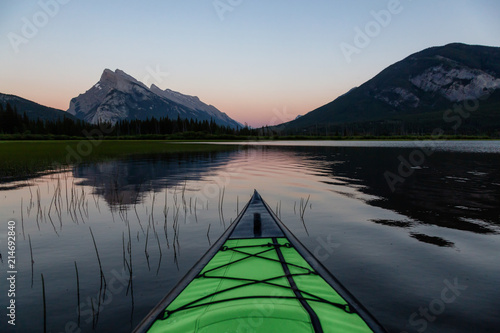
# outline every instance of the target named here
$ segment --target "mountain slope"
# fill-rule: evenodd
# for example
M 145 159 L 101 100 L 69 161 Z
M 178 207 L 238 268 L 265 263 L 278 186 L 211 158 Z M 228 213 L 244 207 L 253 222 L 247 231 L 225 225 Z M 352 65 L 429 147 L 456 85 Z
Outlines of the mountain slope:
M 230 118 L 227 114 L 220 111 L 212 105 L 208 105 L 202 102 L 198 97 L 194 96 L 185 95 L 175 91 L 168 89 L 162 90 L 153 84 L 150 89 L 153 92 L 160 96 L 184 106 L 191 108 L 191 109 L 206 113 L 217 123 L 227 123 L 231 124 L 230 127 L 244 127 L 241 123 L 237 122 Z
M 16 109 L 19 114 L 23 115 L 25 112 L 30 120 L 37 120 L 37 119 L 50 121 L 54 121 L 58 119 L 62 119 L 65 117 L 69 119 L 76 120 L 74 116 L 64 111 L 57 109 L 41 105 L 32 101 L 14 95 L 4 94 L 0 93 L 0 103 L 5 107 L 8 102 L 12 107 Z
M 494 119 L 496 125 L 500 125 L 500 110 L 496 111 L 500 100 L 500 47 L 475 46 L 455 43 L 440 47 L 433 47 L 414 54 L 387 68 L 370 80 L 333 101 L 281 127 L 290 132 L 301 132 L 316 128 L 323 129 L 329 126 L 357 123 L 373 123 L 394 122 L 403 124 L 407 122 L 418 123 L 423 130 L 432 130 L 432 126 L 445 126 L 447 119 L 458 114 L 453 115 L 446 110 L 455 110 L 457 105 L 477 104 L 475 114 L 465 117 L 464 120 L 473 120 L 474 126 L 479 130 L 484 126 L 491 126 L 491 116 L 487 123 L 482 113 L 495 114 Z
M 143 120 L 154 117 L 158 119 L 166 116 L 175 120 L 178 116 L 183 119 L 214 120 L 217 124 L 234 128 L 242 126 L 240 124 L 215 108 L 202 102 L 196 97 L 184 95 L 167 89 L 163 91 L 154 85 L 149 88 L 126 73 L 118 69 L 114 72 L 106 68 L 99 81 L 86 92 L 71 100 L 68 112 L 93 124 L 104 121 L 114 123 L 121 120 L 131 120 L 136 119 Z

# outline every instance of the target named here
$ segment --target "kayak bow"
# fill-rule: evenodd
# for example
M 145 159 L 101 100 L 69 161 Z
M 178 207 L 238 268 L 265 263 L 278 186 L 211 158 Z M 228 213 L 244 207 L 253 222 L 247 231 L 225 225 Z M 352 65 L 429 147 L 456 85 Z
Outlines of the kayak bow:
M 176 286 L 148 315 L 133 332 L 201 332 L 205 333 L 242 332 L 387 332 L 378 322 L 298 240 L 275 215 L 256 190 L 251 199 L 237 218 L 217 241 Z

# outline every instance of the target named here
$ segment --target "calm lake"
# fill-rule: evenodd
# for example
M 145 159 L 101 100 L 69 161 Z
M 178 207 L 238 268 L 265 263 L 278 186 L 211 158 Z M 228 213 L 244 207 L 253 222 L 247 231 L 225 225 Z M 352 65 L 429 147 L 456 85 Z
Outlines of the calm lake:
M 326 142 L 262 142 L 234 145 L 234 150 L 212 152 L 208 144 L 206 152 L 136 155 L 99 162 L 80 164 L 26 179 L 0 182 L 0 277 L 1 332 L 43 332 L 45 311 L 47 331 L 54 332 L 88 332 L 130 332 L 171 289 L 231 223 L 256 189 L 293 233 L 373 314 L 391 332 L 497 332 L 500 322 L 500 141 L 402 142 Z M 15 296 L 9 296 L 9 252 L 7 243 L 9 227 L 15 227 Z M 15 326 L 9 325 L 8 306 L 15 299 Z M 42 273 L 45 293 L 45 308 L 43 300 Z

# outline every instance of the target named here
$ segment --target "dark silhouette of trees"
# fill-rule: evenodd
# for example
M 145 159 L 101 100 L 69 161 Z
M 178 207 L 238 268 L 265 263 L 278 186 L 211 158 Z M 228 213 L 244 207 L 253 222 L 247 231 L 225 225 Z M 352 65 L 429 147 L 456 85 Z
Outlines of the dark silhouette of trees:
M 249 129 L 247 125 L 243 128 L 236 129 L 226 126 L 218 125 L 213 119 L 209 120 L 182 119 L 178 116 L 176 120 L 166 117 L 158 119 L 154 118 L 143 120 L 122 120 L 117 122 L 113 125 L 109 124 L 105 124 L 108 129 L 111 125 L 112 131 L 100 131 L 101 124 L 92 124 L 79 120 L 75 121 L 69 118 L 65 117 L 54 120 L 29 119 L 26 113 L 21 114 L 8 103 L 4 106 L 0 103 L 0 134 L 49 135 L 57 136 L 80 137 L 86 136 L 86 133 L 99 133 L 104 136 L 124 137 L 131 136 L 165 136 L 178 134 L 182 134 L 196 136 L 200 137 L 214 135 L 255 135 L 257 131 Z

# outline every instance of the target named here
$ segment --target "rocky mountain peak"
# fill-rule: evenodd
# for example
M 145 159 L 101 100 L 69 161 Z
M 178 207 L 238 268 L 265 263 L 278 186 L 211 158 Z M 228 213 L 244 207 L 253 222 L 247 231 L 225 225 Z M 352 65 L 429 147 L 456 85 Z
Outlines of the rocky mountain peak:
M 154 84 L 149 88 L 141 82 L 119 69 L 114 70 L 105 69 L 102 74 L 100 80 L 86 92 L 71 100 L 68 112 L 91 123 L 96 123 L 104 121 L 114 123 L 121 120 L 156 118 L 167 117 L 174 119 L 179 116 L 184 119 L 213 120 L 218 124 L 235 128 L 243 126 L 213 106 L 203 103 L 198 97 L 186 95 L 169 89 L 163 90 Z
M 105 69 L 102 74 L 100 79 L 98 83 L 99 86 L 104 86 L 126 92 L 131 90 L 132 85 L 137 85 L 145 89 L 149 89 L 145 85 L 123 71 L 117 68 L 114 72 L 109 69 Z

